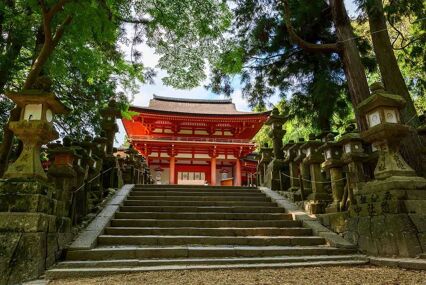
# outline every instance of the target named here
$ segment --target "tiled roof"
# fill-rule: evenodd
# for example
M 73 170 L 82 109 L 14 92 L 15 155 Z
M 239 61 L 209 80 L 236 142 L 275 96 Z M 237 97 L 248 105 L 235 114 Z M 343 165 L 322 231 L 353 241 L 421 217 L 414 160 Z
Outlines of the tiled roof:
M 234 103 L 229 99 L 217 100 L 190 99 L 163 97 L 155 95 L 154 94 L 154 98 L 150 100 L 148 107 L 141 107 L 133 106 L 132 110 L 133 109 L 144 111 L 154 111 L 178 113 L 183 113 L 213 115 L 242 115 L 257 114 L 252 112 L 242 112 L 237 110 Z

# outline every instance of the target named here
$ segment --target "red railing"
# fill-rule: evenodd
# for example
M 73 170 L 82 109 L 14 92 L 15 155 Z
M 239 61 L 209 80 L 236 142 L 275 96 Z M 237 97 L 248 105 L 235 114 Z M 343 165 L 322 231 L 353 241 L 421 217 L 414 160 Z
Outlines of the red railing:
M 138 135 L 140 136 L 135 135 L 137 136 L 131 136 L 130 139 L 132 141 L 166 141 L 189 142 L 206 142 L 227 143 L 250 144 L 255 144 L 255 142 L 250 140 L 244 139 L 223 138 L 199 137 L 186 137 L 164 136 L 141 135 Z

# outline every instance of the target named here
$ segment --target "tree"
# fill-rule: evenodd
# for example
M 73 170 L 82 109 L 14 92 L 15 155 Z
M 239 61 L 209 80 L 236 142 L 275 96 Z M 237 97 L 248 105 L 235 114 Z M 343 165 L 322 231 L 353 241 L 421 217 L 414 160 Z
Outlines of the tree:
M 388 30 L 385 13 L 382 0 L 362 0 L 358 2 L 368 15 L 368 19 L 373 46 L 380 72 L 382 80 L 387 91 L 400 95 L 406 100 L 407 104 L 401 113 L 403 122 L 415 127 L 419 126 L 419 122 L 413 100 L 403 77 L 396 58 L 391 41 Z M 402 151 L 404 156 L 416 170 L 420 173 L 424 172 L 422 161 L 418 154 L 420 153 L 423 147 L 421 138 L 417 134 L 413 133 L 404 140 Z M 409 10 L 416 11 L 423 11 L 423 5 L 422 1 L 413 0 L 415 1 L 400 1 L 397 3 L 389 3 L 394 6 L 392 9 L 397 13 L 405 13 Z M 394 7 L 400 6 L 400 10 Z M 405 5 L 402 9 L 401 5 Z M 426 13 L 422 12 L 423 16 Z
M 346 95 L 347 87 L 342 62 L 336 53 L 306 52 L 298 45 L 293 43 L 292 39 L 299 39 L 303 38 L 316 43 L 336 42 L 337 38 L 333 30 L 333 19 L 329 6 L 323 1 L 314 1 L 307 5 L 295 5 L 292 11 L 292 25 L 303 26 L 303 29 L 297 30 L 299 36 L 293 37 L 287 28 L 283 7 L 280 1 L 265 1 L 241 0 L 234 11 L 235 17 L 232 32 L 232 37 L 213 71 L 213 76 L 209 87 L 215 92 L 227 94 L 233 93 L 234 75 L 241 75 L 241 82 L 243 86 L 243 96 L 247 98 L 251 106 L 265 106 L 265 102 L 269 97 L 279 95 L 286 103 L 282 104 L 284 112 L 289 115 L 293 122 L 299 122 L 302 126 L 311 124 L 315 130 L 330 129 L 336 112 L 343 117 L 347 117 L 350 111 L 348 99 Z M 359 42 L 361 48 L 365 49 L 365 42 Z M 329 46 L 332 52 L 336 45 Z M 373 67 L 370 59 L 369 67 Z M 304 44 L 310 45 L 306 40 Z
M 75 54 L 97 51 L 97 55 L 109 60 L 99 68 L 94 64 L 89 67 L 77 56 L 71 58 L 73 62 L 63 56 L 64 65 L 73 67 L 80 78 L 79 83 L 99 82 L 89 75 L 103 72 L 108 80 L 104 87 L 116 87 L 120 82 L 123 87 L 133 87 L 136 80 L 143 80 L 143 73 L 147 71 L 137 60 L 132 60 L 130 64 L 124 60 L 124 55 L 117 45 L 119 40 L 127 40 L 122 24 L 128 22 L 133 23 L 139 30 L 138 36 L 131 40 L 135 45 L 144 39 L 161 54 L 160 66 L 169 70 L 169 75 L 166 79 L 167 83 L 187 87 L 194 86 L 195 82 L 203 78 L 204 60 L 197 57 L 210 59 L 213 55 L 216 40 L 229 21 L 226 5 L 221 1 L 210 0 L 200 5 L 197 0 L 177 1 L 166 0 L 104 1 L 76 1 L 70 0 L 48 1 L 9 1 L 24 6 L 41 21 L 30 24 L 33 39 L 31 43 L 35 45 L 34 50 L 26 46 L 27 57 L 34 59 L 29 70 L 21 70 L 26 81 L 21 85 L 17 83 L 17 89 L 32 88 L 41 71 L 51 77 L 56 76 L 55 60 L 61 57 L 57 56 L 58 51 L 65 50 Z M 0 176 L 7 164 L 13 136 L 6 127 L 3 137 L 3 142 L 0 154 Z M 70 82 L 61 82 L 55 81 L 53 88 L 75 90 L 76 86 L 71 87 Z M 182 54 L 192 55 L 191 61 L 182 61 Z M 16 119 L 19 109 L 12 113 L 11 120 Z M 175 78 L 188 78 L 187 85 Z M 137 57 L 137 50 L 131 55 Z M 79 72 L 82 66 L 86 72 Z M 24 56 L 21 49 L 20 56 Z M 79 106 L 75 101 L 71 103 Z M 90 87 L 84 90 L 89 92 Z M 107 68 L 109 63 L 112 68 Z M 11 83 L 9 79 L 6 85 Z

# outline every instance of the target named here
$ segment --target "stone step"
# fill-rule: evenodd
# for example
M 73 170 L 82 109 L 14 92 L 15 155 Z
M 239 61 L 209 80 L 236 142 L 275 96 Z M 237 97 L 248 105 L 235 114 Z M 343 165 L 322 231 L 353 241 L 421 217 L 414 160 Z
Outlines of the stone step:
M 201 228 L 185 227 L 181 228 L 173 227 L 168 228 L 150 227 L 143 228 L 139 227 L 108 227 L 104 230 L 106 235 L 184 235 L 207 236 L 280 236 L 306 236 L 312 234 L 312 230 L 307 228 L 298 227 L 290 228 L 276 228 L 272 227 L 266 228 Z
M 226 201 L 230 202 L 235 201 L 245 201 L 266 202 L 271 201 L 270 198 L 263 195 L 258 197 L 235 196 L 223 196 L 219 195 L 211 196 L 169 196 L 163 195 L 165 196 L 156 195 L 158 196 L 146 196 L 140 195 L 136 193 L 131 192 L 127 199 L 131 200 L 135 197 L 139 197 L 139 199 L 148 200 L 161 200 L 182 201 L 180 200 L 189 201 Z
M 355 250 L 347 249 L 340 249 L 327 246 L 211 246 L 207 247 L 193 246 L 183 246 L 161 247 L 157 246 L 151 247 L 126 246 L 122 247 L 99 247 L 90 250 L 68 251 L 66 256 L 68 261 L 72 261 L 120 259 L 134 259 L 157 258 L 184 258 L 201 257 L 205 258 L 210 257 L 251 257 L 292 256 L 333 255 L 340 255 L 353 254 Z
M 132 198 L 125 201 L 124 204 L 126 206 L 268 206 L 266 207 L 276 206 L 276 204 L 271 202 L 263 202 L 241 201 L 188 201 L 183 199 L 175 201 L 164 200 L 158 199 L 160 200 L 146 200 L 141 197 L 139 201 L 136 197 L 132 197 Z
M 204 270 L 211 269 L 209 270 L 226 269 L 261 269 L 282 268 L 331 266 L 360 266 L 368 263 L 367 260 L 332 260 L 328 261 L 308 261 L 296 262 L 272 263 L 250 263 L 228 264 L 206 265 L 171 265 L 153 266 L 131 267 L 84 268 L 76 268 L 52 269 L 46 272 L 46 279 L 73 278 L 71 277 L 80 278 L 84 278 L 102 276 L 116 274 L 127 274 L 144 272 L 149 271 L 181 270 Z
M 160 246 L 185 245 L 199 245 L 203 246 L 212 245 L 222 245 L 227 246 L 231 245 L 244 246 L 306 246 L 323 245 L 325 242 L 324 238 L 313 236 L 304 236 L 300 237 L 294 236 L 283 236 L 267 237 L 263 236 L 259 237 L 252 236 L 246 237 L 224 236 L 219 237 L 211 236 L 132 236 L 102 235 L 98 237 L 98 245 L 105 246 L 137 245 Z
M 166 219 L 187 220 L 185 219 L 194 220 L 259 220 L 292 220 L 292 215 L 284 213 L 219 213 L 197 212 L 154 212 L 120 212 L 115 213 L 115 219 Z
M 79 268 L 89 268 L 128 267 L 151 266 L 182 265 L 203 265 L 248 264 L 260 264 L 265 263 L 269 264 L 284 263 L 307 262 L 330 261 L 367 261 L 366 257 L 362 255 L 320 255 L 316 256 L 286 256 L 264 257 L 247 258 L 243 257 L 235 258 L 199 258 L 157 259 L 127 259 L 121 260 L 79 261 L 65 261 L 58 264 L 52 269 Z
M 153 191 L 136 191 L 132 190 L 131 195 L 138 196 L 227 196 L 250 197 L 265 197 L 265 195 L 259 191 L 245 191 L 237 192 L 231 191 L 233 192 L 224 191 L 220 192 L 214 191 L 189 191 L 185 190 L 177 191 L 161 191 L 157 190 Z
M 116 227 L 204 227 L 208 228 L 227 227 L 296 227 L 300 227 L 301 223 L 300 221 L 288 220 L 182 220 L 170 219 L 166 220 L 144 219 L 113 219 L 111 222 L 111 226 Z
M 239 206 L 234 207 L 232 206 L 225 207 L 215 206 L 203 206 L 199 207 L 193 206 L 122 206 L 119 211 L 126 212 L 141 212 L 145 211 L 154 212 L 202 212 L 233 213 L 284 213 L 285 209 L 277 207 L 271 207 L 253 206 L 249 207 Z
M 169 189 L 185 189 L 190 190 L 188 189 L 205 190 L 217 190 L 221 191 L 234 190 L 253 190 L 255 191 L 259 189 L 251 187 L 233 186 L 222 186 L 216 185 L 218 186 L 190 185 L 167 185 L 151 184 L 149 185 L 135 185 L 134 189 Z

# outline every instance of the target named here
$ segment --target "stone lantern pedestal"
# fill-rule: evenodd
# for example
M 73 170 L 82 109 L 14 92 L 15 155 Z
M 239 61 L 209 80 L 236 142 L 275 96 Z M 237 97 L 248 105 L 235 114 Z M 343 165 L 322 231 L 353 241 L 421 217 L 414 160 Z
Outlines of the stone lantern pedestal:
M 387 93 L 381 84 L 375 84 L 371 86 L 372 93 L 370 97 L 362 102 L 358 107 L 360 114 L 364 116 L 368 129 L 361 133 L 361 138 L 370 143 L 378 150 L 379 158 L 374 174 L 376 179 L 366 183 L 355 195 L 356 202 L 350 208 L 349 238 L 358 245 L 364 251 L 372 255 L 413 257 L 426 251 L 426 230 L 425 226 L 426 216 L 426 179 L 416 176 L 415 172 L 404 160 L 399 152 L 399 141 L 412 130 L 409 126 L 402 124 L 399 113 L 401 108 L 405 105 L 405 101 L 401 96 Z
M 42 274 L 46 268 L 52 265 L 59 256 L 63 248 L 72 237 L 70 229 L 70 219 L 64 217 L 58 207 L 58 201 L 54 198 L 61 189 L 56 189 L 54 185 L 49 183 L 40 161 L 40 150 L 41 146 L 58 137 L 57 133 L 53 125 L 53 114 L 62 114 L 67 112 L 66 108 L 61 104 L 53 94 L 35 90 L 25 90 L 18 93 L 6 93 L 6 95 L 22 109 L 19 121 L 9 122 L 9 127 L 23 143 L 23 149 L 17 160 L 10 165 L 0 183 L 0 257 L 1 261 L 0 270 L 0 284 L 20 284 L 24 281 L 36 278 Z

